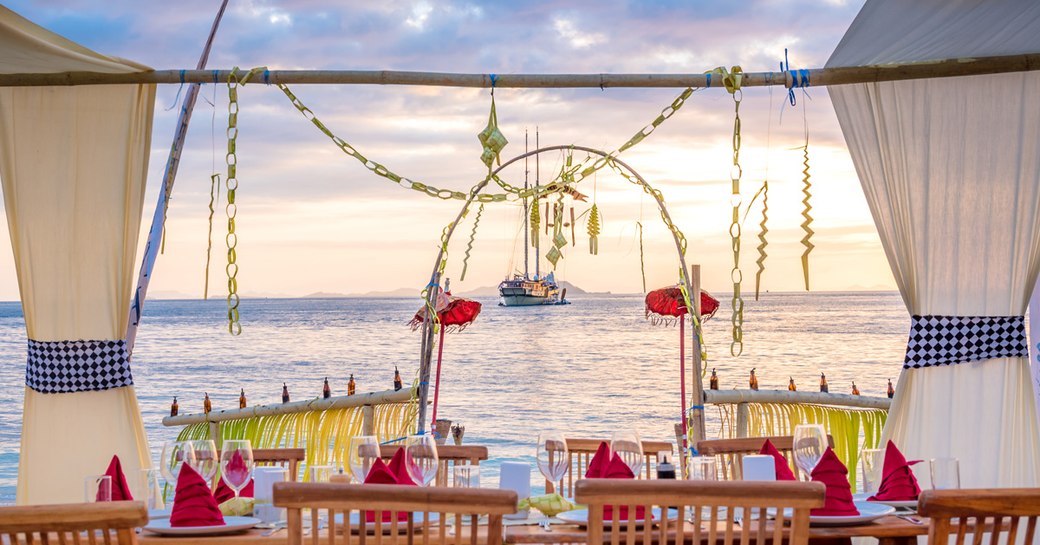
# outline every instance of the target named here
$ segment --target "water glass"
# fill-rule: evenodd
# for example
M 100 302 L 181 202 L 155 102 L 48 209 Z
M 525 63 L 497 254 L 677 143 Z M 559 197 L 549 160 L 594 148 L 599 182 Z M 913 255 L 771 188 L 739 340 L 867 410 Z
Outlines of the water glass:
M 84 491 L 84 502 L 90 503 L 93 502 L 107 502 L 112 501 L 112 478 L 108 475 L 93 475 L 85 478 Z
M 380 458 L 380 448 L 378 440 L 376 436 L 363 436 L 351 437 L 348 445 L 347 462 L 349 470 L 353 478 L 356 483 L 363 483 L 376 460 Z
M 309 472 L 310 482 L 315 483 L 326 483 L 330 481 L 330 478 L 333 473 L 333 465 L 314 465 L 310 467 Z
M 863 449 L 860 454 L 860 464 L 862 468 L 862 484 L 864 493 L 872 494 L 878 491 L 882 476 L 882 471 L 885 449 Z
M 714 481 L 718 479 L 716 460 L 713 456 L 691 456 L 688 461 L 687 468 L 688 466 L 688 480 L 707 480 Z
M 216 475 L 220 464 L 219 453 L 213 440 L 195 440 L 190 442 L 194 453 L 194 462 L 190 464 L 207 483 L 211 483 Z
M 220 456 L 220 469 L 223 480 L 234 493 L 237 499 L 241 490 L 246 486 L 253 475 L 254 469 L 254 461 L 250 440 L 224 440 Z
M 191 467 L 195 462 L 194 450 L 190 441 L 171 441 L 165 443 L 161 453 L 160 468 L 163 476 L 167 483 L 175 485 L 178 479 L 181 467 L 187 462 Z
M 828 447 L 827 435 L 823 425 L 815 424 L 802 424 L 796 426 L 793 437 L 793 453 L 796 465 L 800 468 L 807 478 L 810 478 L 812 471 L 825 453 Z
M 612 435 L 610 446 L 611 453 L 616 453 L 629 467 L 635 477 L 639 477 L 644 461 L 644 455 L 642 447 L 642 443 L 638 433 L 633 430 L 624 430 L 622 431 L 615 431 Z
M 134 498 L 140 501 L 145 501 L 148 510 L 162 509 L 165 508 L 162 489 L 159 483 L 159 470 L 153 469 L 140 469 L 138 476 L 138 484 L 133 493 Z
M 930 472 L 933 489 L 960 489 L 959 468 L 959 461 L 955 458 L 934 458 L 930 460 Z
M 555 484 L 559 482 L 566 473 L 570 462 L 567 445 L 563 434 L 556 432 L 543 432 L 538 434 L 538 441 L 536 451 L 536 457 L 538 468 L 547 481 Z
M 457 488 L 480 488 L 480 468 L 476 465 L 459 465 L 453 467 L 453 486 Z
M 405 440 L 405 464 L 409 475 L 418 486 L 427 486 L 434 480 L 439 469 L 439 459 L 435 437 L 431 434 L 409 436 Z

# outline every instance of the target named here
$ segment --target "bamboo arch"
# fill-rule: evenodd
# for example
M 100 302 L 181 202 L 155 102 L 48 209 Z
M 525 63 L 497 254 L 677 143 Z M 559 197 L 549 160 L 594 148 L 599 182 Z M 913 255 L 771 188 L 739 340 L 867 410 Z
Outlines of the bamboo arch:
M 642 190 L 652 196 L 657 204 L 663 222 L 674 225 L 659 190 L 655 189 L 634 169 L 623 161 L 602 150 L 576 145 L 556 145 L 533 150 L 517 156 L 503 163 L 469 191 L 469 195 L 455 219 L 445 230 L 426 292 L 426 306 L 433 309 L 441 289 L 442 264 L 447 246 L 456 228 L 468 211 L 473 202 L 495 176 L 505 168 L 522 159 L 543 153 L 562 150 L 581 151 L 598 156 L 632 175 L 625 178 L 638 184 Z M 426 429 L 426 412 L 428 400 L 430 375 L 435 334 L 434 312 L 426 312 L 422 327 L 418 399 L 418 434 L 424 434 Z M 697 401 L 684 416 L 684 428 L 692 431 L 694 444 L 704 438 L 703 386 L 700 372 L 693 372 L 694 382 L 693 394 Z M 699 310 L 699 294 L 693 295 L 693 286 L 687 270 L 683 240 L 677 228 L 670 228 L 675 243 L 680 265 L 680 282 L 684 288 L 687 308 Z M 699 362 L 701 353 L 701 324 L 697 310 L 688 313 L 693 318 L 692 337 L 692 351 L 695 362 Z

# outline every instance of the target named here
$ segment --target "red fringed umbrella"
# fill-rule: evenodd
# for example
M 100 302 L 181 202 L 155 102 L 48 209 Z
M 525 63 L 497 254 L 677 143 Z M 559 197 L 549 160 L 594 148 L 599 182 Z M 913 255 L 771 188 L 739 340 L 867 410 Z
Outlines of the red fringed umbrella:
M 442 292 L 438 297 L 436 308 L 437 315 L 441 324 L 436 373 L 434 397 L 431 422 L 436 423 L 440 379 L 444 340 L 444 335 L 446 331 L 458 332 L 463 330 L 476 319 L 481 310 L 481 303 L 473 300 L 451 296 L 450 292 Z M 415 315 L 409 324 L 414 332 L 426 320 L 427 310 L 424 305 Z
M 645 300 L 645 315 L 654 325 L 661 324 L 668 325 L 676 320 L 680 323 L 680 370 L 681 392 L 681 413 L 684 430 L 687 422 L 686 411 L 684 333 L 685 315 L 689 313 L 681 291 L 678 286 L 653 290 L 647 294 Z M 720 307 L 719 301 L 709 294 L 702 290 L 700 294 L 701 322 L 706 321 L 711 318 Z

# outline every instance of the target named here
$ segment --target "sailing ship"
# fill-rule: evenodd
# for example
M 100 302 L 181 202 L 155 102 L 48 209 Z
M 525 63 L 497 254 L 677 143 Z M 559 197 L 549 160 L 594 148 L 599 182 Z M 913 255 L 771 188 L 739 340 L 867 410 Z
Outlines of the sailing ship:
M 500 283 L 498 287 L 500 296 L 500 306 L 529 306 L 570 304 L 566 299 L 566 288 L 561 289 L 557 283 L 553 271 L 543 277 L 540 273 L 539 244 L 536 236 L 535 241 L 535 273 L 532 278 L 529 274 L 529 201 L 524 198 L 524 268 L 523 275 L 516 274 Z M 529 170 L 525 158 L 525 175 L 524 188 L 528 189 L 528 176 Z M 536 186 L 540 175 L 538 155 L 536 155 Z M 527 137 L 525 133 L 525 154 L 527 150 Z M 536 150 L 538 147 L 538 134 L 536 130 Z M 533 206 L 539 206 L 536 201 Z

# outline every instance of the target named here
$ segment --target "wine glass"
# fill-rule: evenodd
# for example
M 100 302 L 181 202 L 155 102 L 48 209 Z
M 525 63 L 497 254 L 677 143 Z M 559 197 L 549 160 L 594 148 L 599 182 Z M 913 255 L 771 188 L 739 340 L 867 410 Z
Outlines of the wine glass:
M 823 425 L 815 424 L 800 424 L 795 427 L 793 438 L 793 454 L 796 464 L 808 478 L 826 451 L 828 445 L 826 432 Z
M 932 488 L 937 490 L 948 489 L 960 489 L 959 466 L 958 458 L 934 458 L 930 460 L 930 474 L 932 482 Z
M 252 476 L 254 469 L 254 461 L 250 440 L 224 440 L 220 456 L 220 467 L 223 480 L 234 493 L 237 499 L 241 491 L 247 485 Z
M 436 442 L 433 434 L 427 435 L 416 435 L 407 437 L 405 441 L 405 464 L 409 475 L 415 483 L 421 486 L 428 486 L 435 478 L 439 468 L 439 459 Z
M 718 474 L 715 456 L 692 456 L 688 458 L 688 480 L 697 480 L 701 481 L 708 480 L 718 480 Z
M 161 471 L 167 483 L 176 483 L 182 466 L 186 462 L 190 466 L 194 465 L 195 456 L 191 441 L 170 441 L 165 443 L 162 450 L 160 466 Z
M 213 440 L 195 440 L 190 442 L 195 455 L 195 461 L 189 465 L 208 483 L 211 483 L 217 472 L 219 465 L 219 453 Z
M 376 436 L 367 435 L 350 437 L 347 456 L 348 467 L 355 482 L 363 484 L 373 464 L 380 456 L 380 447 Z
M 639 477 L 644 461 L 644 457 L 641 440 L 638 433 L 633 430 L 626 430 L 624 431 L 615 431 L 612 435 L 610 447 L 610 451 L 619 455 L 622 460 L 627 464 L 635 477 Z
M 543 432 L 538 434 L 538 442 L 536 452 L 537 465 L 541 473 L 549 483 L 557 484 L 566 473 L 569 463 L 568 448 L 563 434 L 556 432 Z

